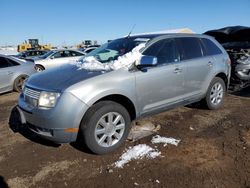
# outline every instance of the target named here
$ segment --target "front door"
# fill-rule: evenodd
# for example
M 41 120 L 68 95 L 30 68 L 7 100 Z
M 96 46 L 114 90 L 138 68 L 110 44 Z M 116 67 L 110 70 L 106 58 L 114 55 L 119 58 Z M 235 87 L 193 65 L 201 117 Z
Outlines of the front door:
M 138 70 L 135 74 L 136 78 L 136 83 L 137 101 L 139 109 L 142 116 L 144 113 L 148 113 L 152 111 L 159 110 L 166 107 L 182 101 L 182 98 L 185 93 L 184 86 L 184 74 L 186 70 L 185 66 L 182 65 L 179 60 L 179 54 L 175 44 L 175 39 L 163 39 L 156 42 L 147 48 L 143 53 L 143 55 L 148 55 L 157 57 L 158 63 L 156 67 L 146 68 L 142 70 Z

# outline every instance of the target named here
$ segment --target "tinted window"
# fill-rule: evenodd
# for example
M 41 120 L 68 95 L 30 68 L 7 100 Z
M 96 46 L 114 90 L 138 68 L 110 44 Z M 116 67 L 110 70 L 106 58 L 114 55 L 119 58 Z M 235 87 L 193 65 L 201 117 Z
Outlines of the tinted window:
M 143 54 L 144 55 L 154 56 L 157 57 L 158 63 L 159 64 L 175 62 L 177 62 L 179 58 L 178 52 L 175 44 L 175 40 L 173 39 L 166 39 L 159 41 L 151 45 Z
M 73 55 L 69 52 L 71 51 L 64 51 L 63 56 L 64 57 L 71 57 Z
M 81 56 L 84 55 L 80 53 L 75 51 L 71 51 L 71 56 Z
M 11 66 L 7 60 L 6 58 L 2 57 L 0 57 L 0 68 L 5 68 Z
M 8 61 L 10 65 L 11 66 L 15 66 L 20 65 L 20 64 L 11 59 L 8 59 Z
M 63 51 L 61 51 L 56 53 L 52 56 L 55 58 L 61 58 L 62 56 Z
M 56 53 L 55 52 L 54 58 L 58 58 L 69 57 L 71 56 L 69 51 L 60 51 Z
M 201 40 L 205 48 L 205 55 L 212 55 L 221 54 L 222 52 L 211 40 L 204 38 L 201 39 Z
M 195 58 L 202 57 L 202 52 L 199 40 L 198 38 L 190 37 L 186 37 L 182 38 L 177 38 L 178 44 L 181 51 L 181 59 L 184 60 Z
M 96 48 L 91 48 L 86 50 L 83 52 L 88 53 L 94 50 Z
M 43 55 L 47 53 L 47 51 L 40 51 L 39 55 Z

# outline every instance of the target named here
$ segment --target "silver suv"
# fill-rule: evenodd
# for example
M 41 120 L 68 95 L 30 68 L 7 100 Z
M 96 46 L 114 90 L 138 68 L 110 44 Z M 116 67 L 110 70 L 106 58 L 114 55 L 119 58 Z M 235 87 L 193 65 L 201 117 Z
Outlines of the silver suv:
M 116 63 L 130 52 L 137 46 L 143 43 L 144 47 L 140 51 L 141 57 L 129 66 L 116 69 L 95 69 L 81 68 L 75 65 L 68 65 L 36 74 L 30 77 L 26 83 L 23 92 L 20 96 L 18 105 L 22 121 L 34 132 L 42 137 L 57 143 L 69 143 L 80 139 L 93 153 L 102 154 L 113 151 L 123 143 L 129 133 L 131 121 L 137 118 L 164 111 L 178 106 L 182 106 L 196 102 L 201 101 L 210 109 L 217 109 L 222 105 L 229 82 L 230 74 L 230 61 L 227 53 L 214 39 L 206 35 L 186 34 L 156 34 L 152 35 L 135 35 L 114 40 L 89 53 L 88 56 L 106 66 L 115 61 Z

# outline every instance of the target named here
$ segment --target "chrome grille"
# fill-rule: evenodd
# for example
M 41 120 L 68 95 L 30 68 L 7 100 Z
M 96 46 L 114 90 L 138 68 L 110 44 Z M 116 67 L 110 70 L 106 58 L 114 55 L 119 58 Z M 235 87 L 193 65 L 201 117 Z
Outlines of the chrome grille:
M 34 99 L 39 99 L 40 93 L 40 92 L 26 87 L 24 91 L 24 95 Z
M 30 88 L 25 87 L 24 92 L 24 98 L 25 102 L 26 102 L 31 105 L 34 106 L 38 106 L 38 100 L 40 96 L 40 93 L 42 92 L 35 90 L 34 90 Z

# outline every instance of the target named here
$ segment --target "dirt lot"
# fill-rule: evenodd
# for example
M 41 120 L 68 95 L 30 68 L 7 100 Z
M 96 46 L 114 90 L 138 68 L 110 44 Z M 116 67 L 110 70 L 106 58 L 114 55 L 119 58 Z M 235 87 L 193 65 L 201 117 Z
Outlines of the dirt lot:
M 250 87 L 240 92 L 228 96 L 222 109 L 215 111 L 210 111 L 193 107 L 185 107 L 177 109 L 148 118 L 146 121 L 150 121 L 156 125 L 162 125 L 158 135 L 172 137 L 182 140 L 177 147 L 170 145 L 164 147 L 160 144 L 158 148 L 161 152 L 161 157 L 154 159 L 133 160 L 122 168 L 115 168 L 111 165 L 117 161 L 125 149 L 131 146 L 144 143 L 154 147 L 156 147 L 150 143 L 152 136 L 147 137 L 135 142 L 131 142 L 127 141 L 125 145 L 114 153 L 103 156 L 97 156 L 85 151 L 80 150 L 76 145 L 62 145 L 60 146 L 46 142 L 38 138 L 33 135 L 27 134 L 14 133 L 9 127 L 8 123 L 10 114 L 17 101 L 17 93 L 8 93 L 0 96 L 0 187 L 8 186 L 12 188 L 33 187 L 136 187 L 235 187 L 250 187 Z

